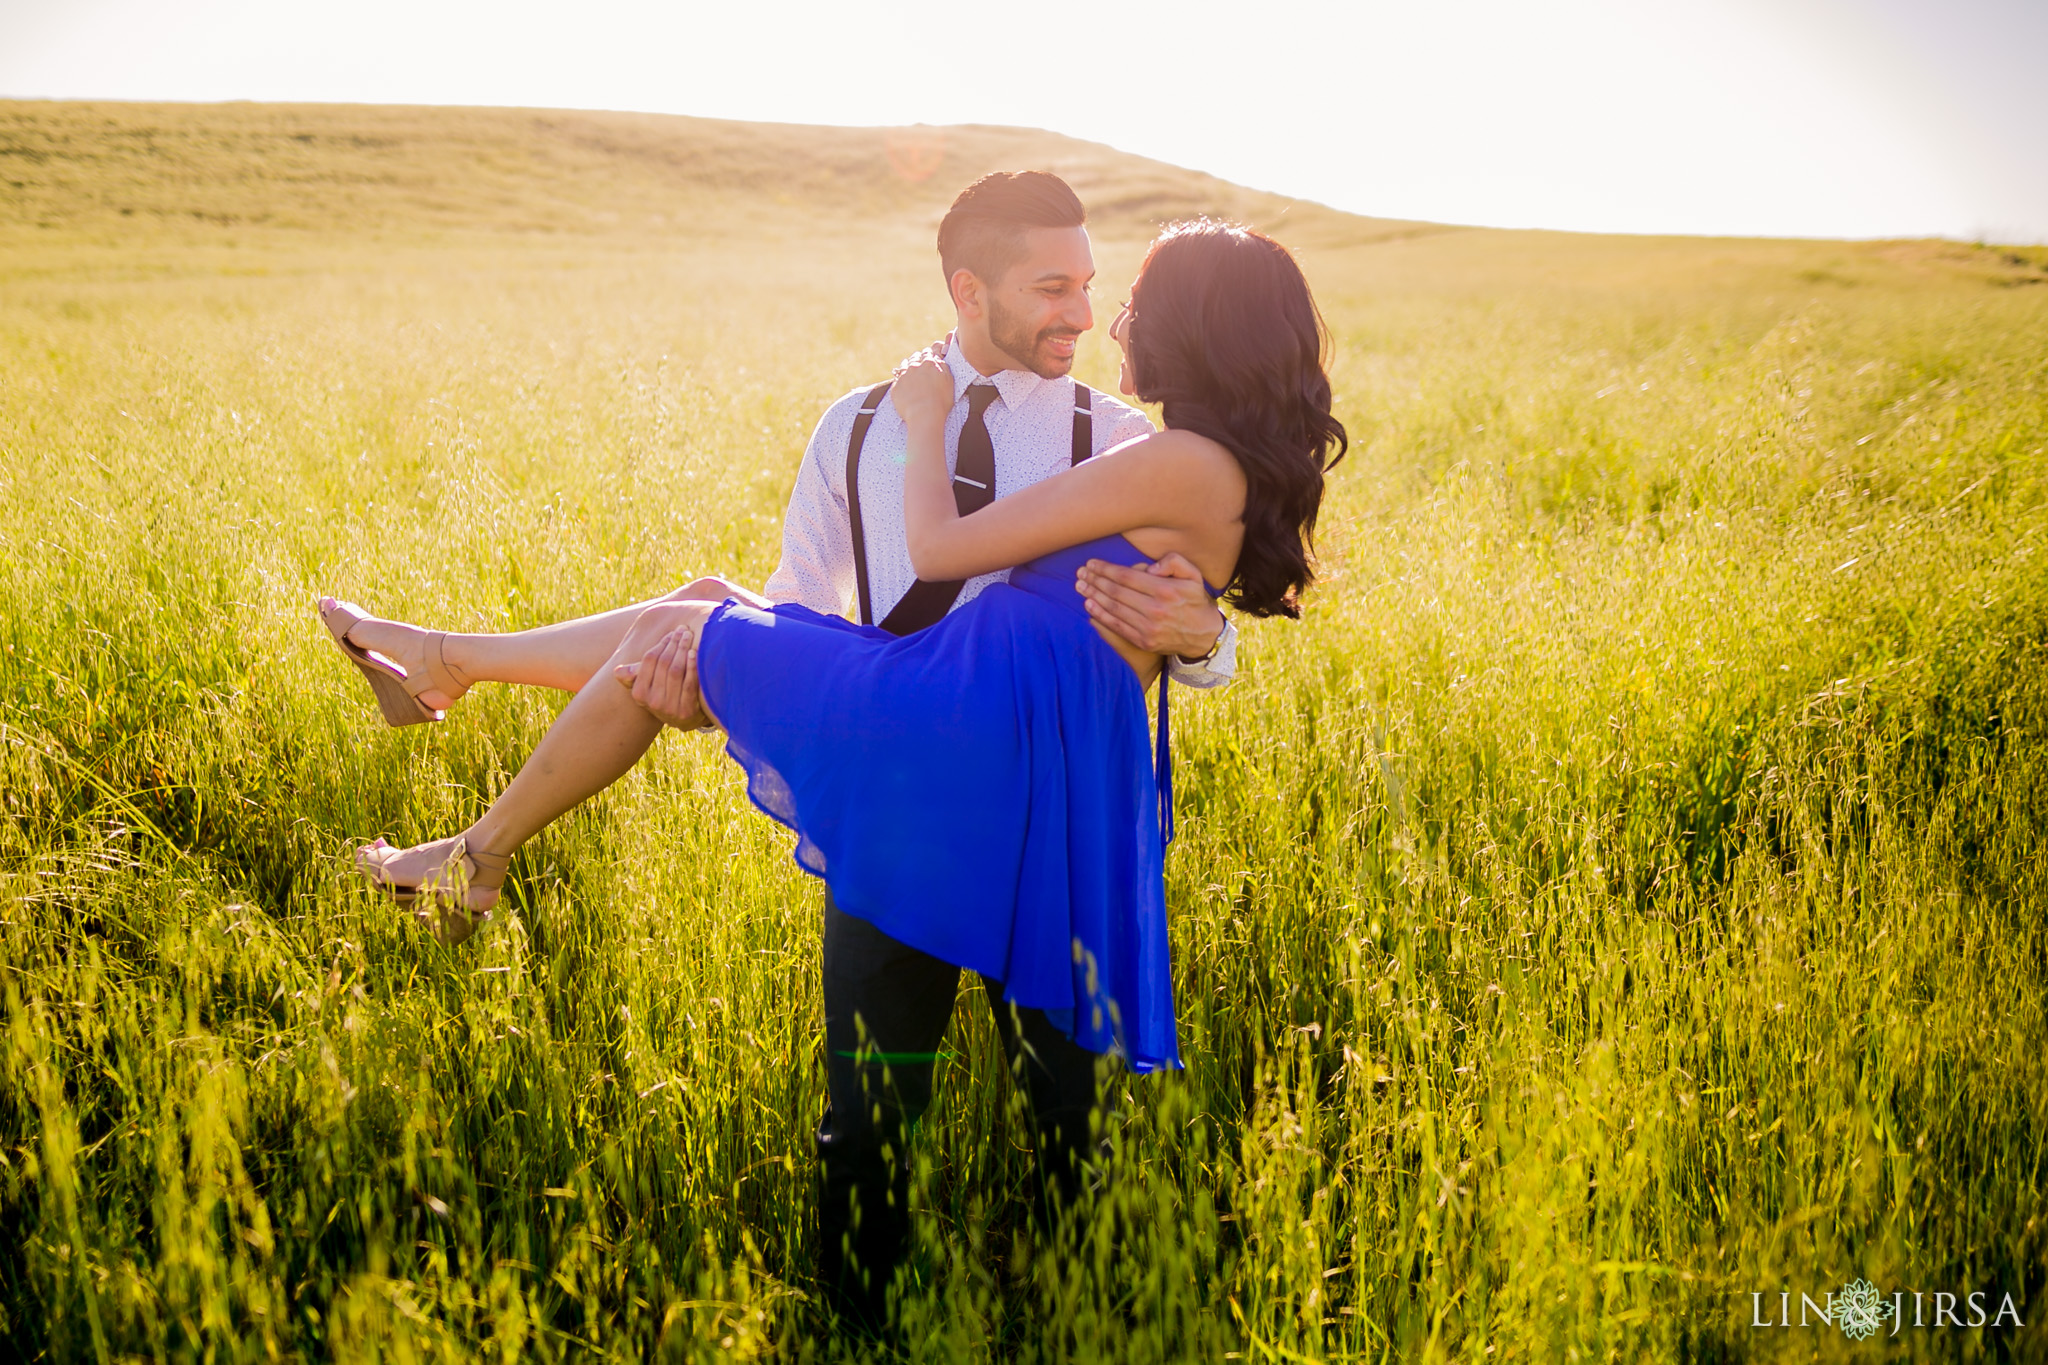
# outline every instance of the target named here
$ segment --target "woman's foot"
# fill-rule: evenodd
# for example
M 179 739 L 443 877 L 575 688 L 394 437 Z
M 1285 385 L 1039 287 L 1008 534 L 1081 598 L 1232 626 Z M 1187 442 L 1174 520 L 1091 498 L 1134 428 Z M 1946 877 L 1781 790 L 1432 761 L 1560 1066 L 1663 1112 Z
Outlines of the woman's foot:
M 318 605 L 324 619 L 338 606 L 361 618 L 348 627 L 341 638 L 360 649 L 367 650 L 405 675 L 406 689 L 421 704 L 434 711 L 444 711 L 465 695 L 472 682 L 447 656 L 447 638 L 444 632 L 432 632 L 404 623 L 367 616 L 351 604 L 323 596 Z
M 467 939 L 480 924 L 492 917 L 510 861 L 510 854 L 495 854 L 469 846 L 467 835 L 462 835 L 404 848 L 392 847 L 382 837 L 356 850 L 356 865 L 375 886 L 392 894 L 399 903 L 412 909 L 416 921 L 450 947 Z

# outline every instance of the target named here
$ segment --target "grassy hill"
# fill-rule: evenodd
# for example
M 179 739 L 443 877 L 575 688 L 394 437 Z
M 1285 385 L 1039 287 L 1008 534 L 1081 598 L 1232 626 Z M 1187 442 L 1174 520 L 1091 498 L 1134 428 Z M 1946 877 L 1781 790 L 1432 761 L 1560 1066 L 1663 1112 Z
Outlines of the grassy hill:
M 820 1110 L 818 894 L 712 742 L 671 734 L 625 779 L 521 850 L 497 922 L 449 953 L 349 873 L 354 842 L 451 834 L 503 787 L 563 699 L 484 682 L 439 725 L 387 730 L 311 614 L 320 592 L 443 628 L 502 632 L 649 597 L 707 571 L 765 578 L 808 433 L 823 407 L 947 325 L 932 232 L 953 191 L 985 168 L 1049 165 L 1093 206 L 1102 298 L 1116 298 L 1158 220 L 1207 211 L 1267 225 L 1298 249 L 1332 331 L 1331 374 L 1353 448 L 1330 482 L 1303 621 L 1248 622 L 1232 687 L 1175 701 L 1177 815 L 1166 882 L 1184 1073 L 1124 1084 L 1089 1240 L 1057 1257 L 1028 1232 L 1029 1148 L 978 986 L 966 988 L 916 1150 L 917 1277 L 901 1301 L 908 1359 L 1503 1361 L 2033 1357 L 2048 1304 L 2048 928 L 2048 294 L 2043 253 L 1954 244 L 1629 238 L 1469 229 L 1351 217 L 1048 134 L 1006 129 L 835 130 L 536 111 L 0 102 L 0 1359 L 861 1359 L 816 1309 L 811 1136 Z M 1932 1318 L 1939 1294 L 2010 1294 L 2027 1328 L 1906 1325 L 1880 1347 L 1796 1317 L 1860 1276 Z M 1105 388 L 1116 374 L 1097 327 L 1076 370 Z
M 749 233 L 765 225 L 934 224 L 959 186 L 992 169 L 1049 168 L 1075 184 L 1098 222 L 1122 233 L 1193 212 L 1221 213 L 1266 227 L 1282 223 L 1343 240 L 1375 240 L 1444 228 L 1344 215 L 1054 134 L 1009 128 L 845 129 L 759 124 L 641 114 L 389 107 L 0 102 L 0 224 L 72 231 L 156 230 L 194 225 L 329 232 L 486 231 L 659 239 Z
M 1481 229 L 1367 217 L 1241 187 L 1201 174 L 1048 132 L 998 127 L 822 128 L 622 113 L 379 106 L 0 101 L 0 277 L 98 270 L 118 255 L 117 269 L 264 271 L 322 252 L 318 270 L 348 270 L 352 249 L 376 247 L 370 268 L 383 268 L 393 250 L 458 244 L 468 251 L 556 249 L 585 259 L 643 252 L 748 253 L 802 245 L 808 252 L 900 262 L 926 256 L 939 217 L 958 188 L 991 169 L 1047 168 L 1065 176 L 1087 202 L 1110 288 L 1120 289 L 1140 243 L 1165 221 L 1206 213 L 1273 231 L 1312 263 L 1331 262 L 1331 278 L 1380 292 L 1516 294 L 1556 287 L 1612 293 L 1642 287 L 1819 293 L 1967 280 L 2003 287 L 2048 283 L 2048 250 L 1937 242 L 1832 242 L 1630 237 Z

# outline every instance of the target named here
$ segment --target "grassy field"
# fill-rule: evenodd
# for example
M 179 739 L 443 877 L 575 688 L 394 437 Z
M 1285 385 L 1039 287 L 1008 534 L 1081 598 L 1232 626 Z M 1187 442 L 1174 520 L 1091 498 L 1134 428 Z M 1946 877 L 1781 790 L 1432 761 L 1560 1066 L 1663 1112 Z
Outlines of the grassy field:
M 501 919 L 463 950 L 443 951 L 347 875 L 352 840 L 451 832 L 508 779 L 561 699 L 485 687 L 438 726 L 388 731 L 313 620 L 320 591 L 449 628 L 504 629 L 616 604 L 715 570 L 758 582 L 774 563 L 781 506 L 816 414 L 946 323 L 930 232 L 957 185 L 997 164 L 1060 168 L 1093 204 L 1106 299 L 1118 298 L 1156 219 L 1206 208 L 1245 217 L 1297 244 L 1332 328 L 1339 405 L 1356 441 L 1324 512 L 1321 583 L 1303 623 L 1247 623 L 1237 684 L 1180 709 L 1180 833 L 1167 866 L 1186 1073 L 1129 1084 L 1089 1253 L 1054 1263 L 1031 1246 L 1021 1204 L 1030 1167 L 983 1005 L 968 991 L 919 1148 L 920 1249 L 905 1354 L 930 1361 L 2048 1359 L 2048 853 L 2048 253 L 1943 244 L 1649 240 L 1463 230 L 1348 218 L 1046 135 L 983 128 L 891 133 L 504 111 L 0 104 L 0 1357 L 59 1360 L 839 1359 L 814 1300 L 810 1133 L 820 1108 L 817 893 L 710 741 L 671 734 L 628 779 L 527 848 Z M 1931 1324 L 1860 1342 L 1797 1314 L 1860 1276 Z M 1934 1328 L 1935 1295 L 1983 1292 L 2025 1323 Z M 1099 329 L 1084 342 L 1083 378 L 1112 375 Z

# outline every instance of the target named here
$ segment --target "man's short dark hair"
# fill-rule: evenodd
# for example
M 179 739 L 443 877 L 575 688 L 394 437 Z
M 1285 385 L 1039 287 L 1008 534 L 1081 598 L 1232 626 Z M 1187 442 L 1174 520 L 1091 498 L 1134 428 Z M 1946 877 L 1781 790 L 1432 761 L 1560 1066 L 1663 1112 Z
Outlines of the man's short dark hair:
M 1025 234 L 1033 228 L 1068 228 L 1086 225 L 1085 209 L 1074 191 L 1059 177 L 1046 171 L 992 172 L 962 190 L 941 222 L 938 233 L 938 248 L 947 284 L 962 267 L 992 285 L 1025 255 Z

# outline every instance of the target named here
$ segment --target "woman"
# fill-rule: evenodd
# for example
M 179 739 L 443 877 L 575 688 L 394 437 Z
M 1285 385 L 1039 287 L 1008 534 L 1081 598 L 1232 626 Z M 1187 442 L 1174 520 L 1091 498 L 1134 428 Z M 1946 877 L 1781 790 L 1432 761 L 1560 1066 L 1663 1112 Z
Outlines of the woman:
M 798 833 L 798 861 L 828 881 L 835 903 L 900 941 L 1004 983 L 1006 999 L 1045 1011 L 1084 1048 L 1121 1052 L 1136 1070 L 1176 1064 L 1164 921 L 1162 847 L 1170 829 L 1164 692 L 1157 772 L 1149 756 L 1144 696 L 1162 663 L 1092 624 L 1072 586 L 1076 568 L 1092 556 L 1132 565 L 1180 552 L 1235 606 L 1252 614 L 1295 616 L 1325 472 L 1347 445 L 1331 409 L 1321 324 L 1300 269 L 1277 241 L 1244 229 L 1206 222 L 1172 227 L 1156 241 L 1110 334 L 1123 350 L 1122 391 L 1162 405 L 1166 428 L 960 518 L 945 469 L 944 427 L 955 389 L 941 358 L 928 353 L 909 362 L 890 393 L 910 433 L 904 512 L 913 567 L 924 580 L 957 579 L 1014 565 L 1013 574 L 931 628 L 903 638 L 789 605 L 773 606 L 709 579 L 667 600 L 492 643 L 465 636 L 457 660 L 444 657 L 442 639 L 322 602 L 331 630 L 377 683 L 363 648 L 399 656 L 427 708 L 452 703 L 475 676 L 581 688 L 503 795 L 462 835 L 401 851 L 376 842 L 359 855 L 369 874 L 401 895 L 423 897 L 446 937 L 461 938 L 490 910 L 513 850 L 552 820 L 623 774 L 659 733 L 658 713 L 719 724 L 759 806 Z M 656 699 L 636 668 L 648 656 L 682 662 L 685 695 Z M 603 663 L 634 692 L 594 685 Z

